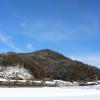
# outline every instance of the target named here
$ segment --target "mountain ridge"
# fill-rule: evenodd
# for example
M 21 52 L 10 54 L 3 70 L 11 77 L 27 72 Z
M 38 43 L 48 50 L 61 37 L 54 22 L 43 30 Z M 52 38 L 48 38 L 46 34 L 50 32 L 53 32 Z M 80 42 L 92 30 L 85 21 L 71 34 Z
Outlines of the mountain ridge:
M 68 81 L 92 81 L 98 79 L 100 79 L 100 69 L 94 66 L 92 66 L 76 60 L 73 60 L 55 51 L 48 49 L 42 49 L 44 50 L 40 50 L 29 53 L 19 53 L 9 52 L 5 54 L 0 54 L 0 65 L 3 66 L 14 66 L 18 64 L 20 64 L 20 66 L 24 66 L 24 68 L 28 69 L 33 76 L 37 79 L 41 79 L 50 78 L 51 80 L 54 79 L 60 79 Z

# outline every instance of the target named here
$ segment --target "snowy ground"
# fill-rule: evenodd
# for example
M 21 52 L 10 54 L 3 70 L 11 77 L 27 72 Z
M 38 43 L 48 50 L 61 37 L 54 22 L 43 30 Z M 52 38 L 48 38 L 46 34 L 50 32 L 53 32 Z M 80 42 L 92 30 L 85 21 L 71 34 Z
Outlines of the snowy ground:
M 54 87 L 48 88 L 50 87 L 36 88 L 0 88 L 0 100 L 23 100 L 21 99 L 28 100 L 90 100 L 88 99 L 93 100 L 100 100 L 100 86 L 93 86 L 91 87 L 71 87 L 65 88 L 59 87 L 61 88 Z

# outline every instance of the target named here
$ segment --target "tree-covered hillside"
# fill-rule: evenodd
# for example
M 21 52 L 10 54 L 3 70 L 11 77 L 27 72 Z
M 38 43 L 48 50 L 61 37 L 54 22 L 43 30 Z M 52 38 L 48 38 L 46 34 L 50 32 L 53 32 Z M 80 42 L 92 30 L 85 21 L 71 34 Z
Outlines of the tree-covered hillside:
M 33 76 L 37 79 L 43 79 L 48 78 L 52 80 L 53 79 L 60 79 L 68 81 L 93 81 L 99 79 L 100 79 L 100 69 L 94 66 L 89 65 L 75 60 L 75 61 L 69 58 L 64 56 L 61 54 L 54 51 L 47 49 L 43 49 L 45 50 L 41 50 L 30 53 L 21 53 L 9 52 L 4 54 L 0 54 L 0 66 L 4 66 L 6 67 L 10 66 L 14 66 L 18 64 L 21 66 L 24 66 L 24 68 L 28 69 Z

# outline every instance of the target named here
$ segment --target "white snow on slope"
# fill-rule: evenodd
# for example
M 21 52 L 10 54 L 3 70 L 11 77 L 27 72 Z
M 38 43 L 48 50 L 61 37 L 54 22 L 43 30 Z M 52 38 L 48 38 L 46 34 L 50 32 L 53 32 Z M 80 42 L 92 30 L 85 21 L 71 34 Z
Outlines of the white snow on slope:
M 5 79 L 14 79 L 19 78 L 25 80 L 29 79 L 33 79 L 33 77 L 29 72 L 28 70 L 22 67 L 14 66 L 15 67 L 9 66 L 11 67 L 7 67 L 2 71 L 0 73 L 0 77 L 4 78 Z

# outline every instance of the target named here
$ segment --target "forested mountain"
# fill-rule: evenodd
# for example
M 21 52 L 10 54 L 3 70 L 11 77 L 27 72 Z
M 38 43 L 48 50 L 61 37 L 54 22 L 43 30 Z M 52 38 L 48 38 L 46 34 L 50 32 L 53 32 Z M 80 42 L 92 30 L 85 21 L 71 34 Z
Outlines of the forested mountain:
M 54 79 L 60 79 L 68 81 L 91 81 L 95 80 L 100 79 L 100 69 L 94 66 L 93 66 L 74 60 L 71 59 L 66 57 L 63 55 L 54 51 L 47 49 L 43 49 L 45 50 L 41 50 L 30 53 L 18 53 L 12 52 L 4 53 L 0 54 L 0 66 L 2 67 L 15 66 L 19 64 L 21 66 L 22 66 L 30 71 L 31 74 L 37 79 L 41 79 L 50 78 L 51 80 Z

